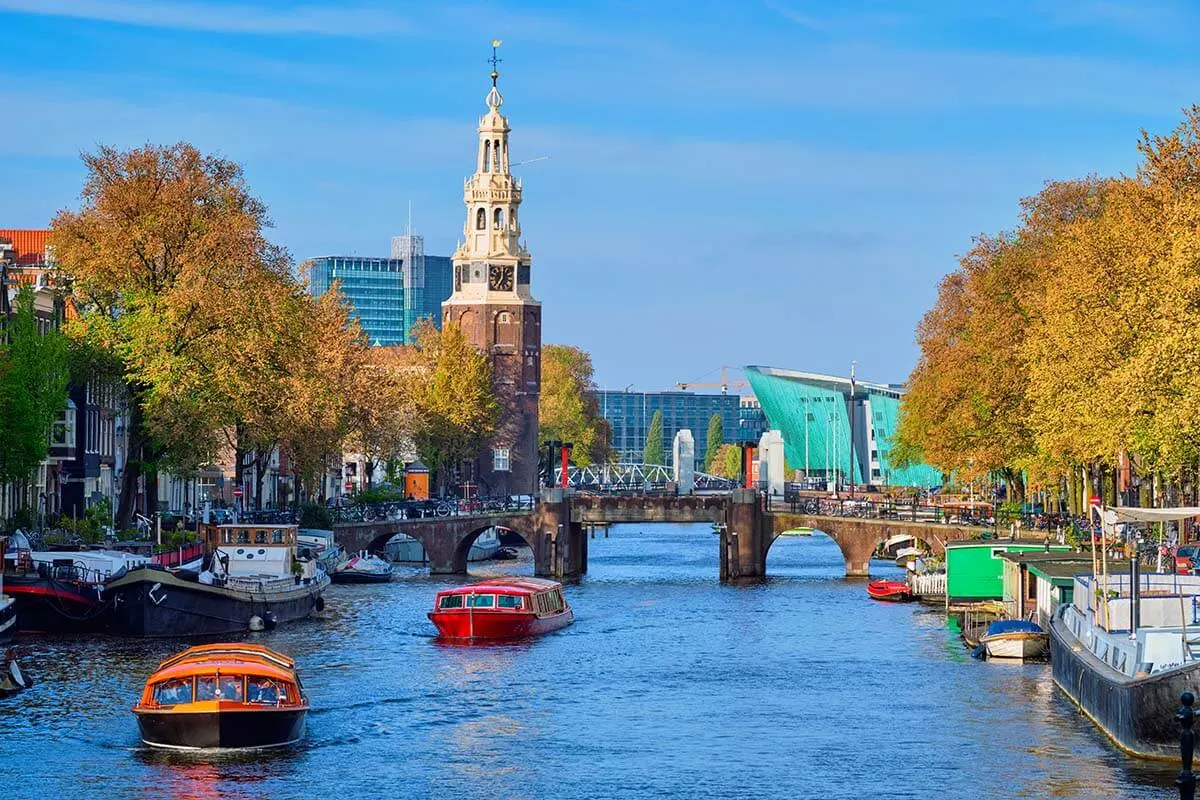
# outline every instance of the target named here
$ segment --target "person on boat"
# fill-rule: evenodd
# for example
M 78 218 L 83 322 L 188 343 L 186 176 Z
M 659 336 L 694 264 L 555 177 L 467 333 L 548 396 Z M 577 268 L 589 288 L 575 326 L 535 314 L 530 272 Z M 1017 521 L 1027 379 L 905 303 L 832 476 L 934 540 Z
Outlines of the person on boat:
M 248 681 L 248 702 L 254 703 L 271 704 L 275 704 L 279 702 L 279 693 L 278 688 L 274 681 L 264 678 L 252 679 Z
M 199 676 L 196 680 L 196 693 L 195 697 L 197 702 L 214 700 L 218 698 L 217 685 L 217 678 L 214 676 Z
M 220 696 L 222 700 L 239 702 L 242 701 L 242 683 L 240 677 L 232 676 L 222 676 L 220 682 Z

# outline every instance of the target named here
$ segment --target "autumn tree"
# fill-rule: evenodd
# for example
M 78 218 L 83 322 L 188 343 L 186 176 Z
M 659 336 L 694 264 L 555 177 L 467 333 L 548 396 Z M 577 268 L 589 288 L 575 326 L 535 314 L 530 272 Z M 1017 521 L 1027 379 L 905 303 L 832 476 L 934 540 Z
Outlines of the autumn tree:
M 542 381 L 539 402 L 539 441 L 554 440 L 573 442 L 572 457 L 576 464 L 583 466 L 607 460 L 610 432 L 607 422 L 601 414 L 595 393 L 594 372 L 590 355 L 578 347 L 561 345 L 545 345 L 541 352 Z
M 742 449 L 734 444 L 721 444 L 718 449 L 707 471 L 714 476 L 732 479 L 740 479 L 742 470 Z
M 366 350 L 365 365 L 356 373 L 349 401 L 349 411 L 346 443 L 348 448 L 363 456 L 368 489 L 375 467 L 392 459 L 411 445 L 419 420 L 416 400 L 418 376 L 410 355 L 400 348 L 386 347 L 371 347 Z
M 238 336 L 261 305 L 253 303 L 262 282 L 290 280 L 290 261 L 284 252 L 267 241 L 262 231 L 269 223 L 265 206 L 250 194 L 238 164 L 201 153 L 188 143 L 162 147 L 149 145 L 124 152 L 107 146 L 82 157 L 88 170 L 79 211 L 63 210 L 52 220 L 50 242 L 61 270 L 71 281 L 71 291 L 82 316 L 68 327 L 68 334 L 106 352 L 120 362 L 130 408 L 127 460 L 120 492 L 118 525 L 127 526 L 133 512 L 137 478 L 169 453 L 179 462 L 184 454 L 197 463 L 213 458 L 219 417 L 206 417 L 218 406 L 206 401 L 229 356 L 240 352 L 252 358 Z M 152 508 L 156 481 L 147 481 Z
M 724 441 L 723 423 L 720 414 L 714 412 L 709 421 L 706 434 L 706 445 L 703 463 L 705 472 L 711 472 L 712 465 Z
M 660 408 L 653 415 L 646 436 L 643 463 L 653 465 L 661 465 L 665 463 L 664 445 L 663 441 L 664 435 L 664 427 L 663 414 Z
M 413 362 L 415 368 L 414 395 L 416 414 L 413 439 L 422 460 L 431 471 L 456 470 L 462 462 L 473 460 L 496 430 L 501 410 L 494 387 L 491 367 L 485 355 L 473 348 L 457 325 L 449 324 L 440 332 L 426 321 L 416 331 Z
M 41 334 L 35 314 L 35 299 L 33 290 L 26 285 L 16 294 L 13 317 L 6 321 L 0 316 L 0 482 L 27 480 L 47 456 L 52 425 L 66 404 L 69 375 L 68 346 L 64 336 L 55 326 Z

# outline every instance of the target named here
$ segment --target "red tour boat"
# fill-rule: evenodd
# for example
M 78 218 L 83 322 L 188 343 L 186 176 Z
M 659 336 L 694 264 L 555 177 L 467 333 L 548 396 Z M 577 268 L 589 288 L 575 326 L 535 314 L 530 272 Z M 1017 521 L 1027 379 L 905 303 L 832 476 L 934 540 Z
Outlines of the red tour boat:
M 873 599 L 877 600 L 903 602 L 914 598 L 911 590 L 906 583 L 898 581 L 871 581 L 867 587 L 867 593 Z
M 459 640 L 488 640 L 520 638 L 543 634 L 565 627 L 573 622 L 573 612 L 563 597 L 561 584 L 550 580 L 522 577 L 509 577 L 493 579 L 439 592 L 436 597 L 434 610 L 427 615 L 437 628 L 441 638 Z

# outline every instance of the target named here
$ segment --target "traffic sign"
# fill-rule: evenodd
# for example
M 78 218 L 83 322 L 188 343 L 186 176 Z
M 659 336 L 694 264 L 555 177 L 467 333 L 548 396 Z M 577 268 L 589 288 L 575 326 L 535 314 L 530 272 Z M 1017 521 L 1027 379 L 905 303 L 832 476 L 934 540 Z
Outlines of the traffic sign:
M 239 497 L 243 495 L 243 489 L 239 486 L 235 486 L 232 491 L 233 495 Z

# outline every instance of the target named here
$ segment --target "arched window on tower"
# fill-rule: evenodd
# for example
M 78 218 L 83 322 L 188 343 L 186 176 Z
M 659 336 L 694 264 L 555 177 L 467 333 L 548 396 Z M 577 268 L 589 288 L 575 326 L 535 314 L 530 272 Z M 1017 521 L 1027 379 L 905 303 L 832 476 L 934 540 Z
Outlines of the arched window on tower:
M 498 230 L 503 229 L 504 225 L 504 213 L 502 208 L 496 208 L 494 214 L 494 228 Z
M 487 217 L 485 208 L 478 208 L 476 215 L 476 230 L 485 230 Z
M 500 140 L 495 140 L 493 144 L 493 154 L 496 162 L 495 171 L 500 171 Z

